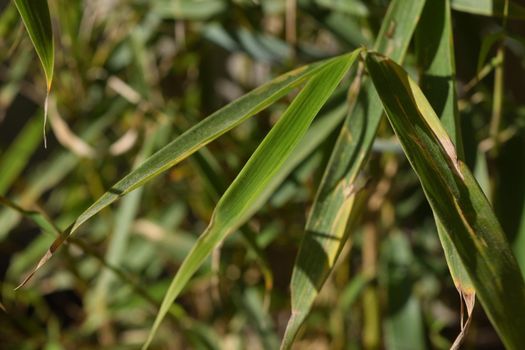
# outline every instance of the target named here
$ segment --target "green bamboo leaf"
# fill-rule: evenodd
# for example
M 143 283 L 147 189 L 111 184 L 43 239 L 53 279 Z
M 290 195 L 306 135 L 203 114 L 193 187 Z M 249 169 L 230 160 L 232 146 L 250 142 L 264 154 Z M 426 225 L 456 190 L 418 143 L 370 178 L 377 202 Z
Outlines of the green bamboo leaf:
M 23 286 L 40 267 L 46 263 L 69 236 L 73 234 L 80 226 L 103 209 L 126 194 L 139 187 L 189 156 L 207 144 L 233 128 L 245 120 L 263 110 L 327 66 L 341 58 L 335 58 L 302 67 L 278 77 L 245 95 L 214 113 L 200 122 L 147 159 L 136 169 L 132 171 L 118 182 L 81 214 L 52 244 L 49 249 L 36 266 L 22 282 L 19 287 Z
M 525 341 L 525 334 L 522 326 L 525 322 L 525 284 L 515 258 L 489 203 L 475 179 L 462 160 L 457 156 L 455 148 L 432 108 L 419 88 L 401 67 L 392 61 L 376 54 L 369 54 L 366 59 L 366 66 L 383 104 L 390 122 L 399 139 L 412 166 L 418 175 L 426 196 L 436 217 L 441 221 L 447 235 L 456 249 L 475 287 L 476 292 L 488 316 L 507 348 L 512 349 L 520 349 Z
M 16 6 L 41 62 L 45 74 L 47 85 L 47 91 L 50 92 L 53 77 L 54 61 L 54 45 L 51 21 L 47 0 L 13 0 Z
M 203 148 L 192 157 L 193 162 L 197 169 L 202 180 L 206 183 L 208 192 L 215 203 L 220 199 L 221 194 L 227 189 L 227 185 L 224 180 L 225 176 L 218 162 L 213 155 L 207 148 Z M 270 302 L 271 289 L 273 288 L 273 274 L 267 260 L 264 255 L 256 239 L 256 233 L 247 225 L 239 229 L 241 235 L 248 249 L 255 257 L 265 281 L 265 302 Z M 189 248 L 186 252 L 190 250 Z
M 49 94 L 51 89 L 54 66 L 54 45 L 52 27 L 47 0 L 14 0 L 15 5 L 19 11 L 20 15 L 41 62 L 45 74 L 47 87 L 46 94 L 46 98 L 44 104 L 44 122 L 43 131 L 44 145 L 47 149 L 46 126 Z
M 509 5 L 508 18 L 525 20 L 525 7 L 518 4 L 514 1 L 508 0 L 452 0 L 451 5 L 454 10 L 478 15 L 503 17 L 504 13 L 505 2 L 508 1 Z
M 346 101 L 325 111 L 320 112 L 324 114 L 318 116 L 304 137 L 285 163 L 265 187 L 256 202 L 252 203 L 252 208 L 253 212 L 258 211 L 276 191 L 279 187 L 294 170 L 315 150 L 342 121 L 345 115 L 346 107 Z M 211 165 L 215 163 L 213 156 L 208 152 L 204 155 L 205 148 L 195 154 L 194 159 L 196 164 L 200 168 L 205 181 L 209 184 L 211 193 L 214 200 L 218 200 L 227 187 L 222 180 L 224 177 L 220 168 Z M 273 284 L 273 274 L 255 239 L 255 234 L 246 224 L 240 231 L 248 246 L 255 255 L 260 265 L 261 271 L 265 279 L 267 297 Z M 265 299 L 265 303 L 270 301 Z
M 374 89 L 365 81 L 360 91 L 358 82 L 351 90 L 351 96 L 354 100 L 339 135 L 315 199 L 306 226 L 306 231 L 294 267 L 291 284 L 291 295 L 292 313 L 281 345 L 281 349 L 287 349 L 291 346 L 310 310 L 317 295 L 333 267 L 349 233 L 348 223 L 349 217 L 355 206 L 358 174 L 370 152 L 382 114 L 382 108 Z M 405 53 L 424 5 L 425 1 L 412 1 L 410 6 L 406 6 L 406 1 L 396 0 L 391 3 L 385 18 L 375 45 L 375 49 L 389 54 L 397 60 L 401 60 Z
M 457 105 L 457 100 L 455 88 L 455 70 L 454 51 L 451 22 L 450 4 L 449 0 L 442 1 L 430 1 L 426 3 L 416 34 L 416 43 L 418 60 L 423 70 L 420 85 L 440 119 L 443 126 L 456 146 L 460 157 L 463 158 L 463 147 Z
M 267 185 L 259 197 L 256 203 L 252 206 L 254 211 L 259 210 L 278 189 L 292 172 L 299 166 L 314 152 L 336 127 L 340 125 L 346 114 L 347 105 L 346 101 L 339 105 L 328 111 L 323 116 L 319 116 L 309 129 L 307 133 L 288 160 L 280 169 Z
M 438 116 L 456 148 L 459 158 L 463 160 L 463 147 L 457 105 L 457 100 L 455 88 L 455 70 L 453 38 L 451 20 L 450 1 L 429 1 L 426 5 L 417 31 L 416 40 L 418 59 L 423 69 L 423 74 L 421 78 L 421 87 Z M 457 337 L 452 348 L 457 348 L 461 342 L 467 330 L 470 323 L 475 300 L 475 293 L 474 288 L 454 246 L 449 238 L 451 233 L 447 234 L 444 227 L 437 216 L 435 216 L 436 225 L 439 237 L 452 278 L 461 298 L 467 306 L 467 320 L 464 325 L 463 315 L 461 315 L 461 332 Z
M 272 178 L 279 170 L 306 132 L 313 119 L 329 97 L 358 56 L 361 50 L 350 53 L 333 60 L 314 76 L 292 102 L 283 115 L 261 143 L 233 182 L 218 203 L 207 228 L 198 240 L 182 264 L 171 283 L 143 349 L 148 348 L 170 306 L 202 263 L 212 251 L 227 235 L 232 233 L 253 214 L 253 206 Z

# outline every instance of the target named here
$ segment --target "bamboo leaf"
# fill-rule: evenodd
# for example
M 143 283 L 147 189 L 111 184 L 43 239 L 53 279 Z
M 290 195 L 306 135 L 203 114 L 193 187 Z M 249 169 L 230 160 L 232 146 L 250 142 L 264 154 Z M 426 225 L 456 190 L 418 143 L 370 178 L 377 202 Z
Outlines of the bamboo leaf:
M 352 53 L 339 57 L 328 64 L 312 78 L 298 95 L 256 150 L 216 206 L 208 227 L 200 237 L 182 264 L 171 283 L 143 349 L 148 348 L 170 306 L 202 263 L 215 247 L 229 234 L 233 232 L 253 214 L 253 206 L 272 178 L 279 170 L 306 132 L 313 119 L 329 97 L 360 53 L 359 49 Z
M 505 2 L 508 1 L 509 5 L 508 18 L 525 20 L 525 8 L 514 1 L 508 0 L 452 0 L 451 5 L 454 10 L 478 15 L 489 16 L 495 16 L 500 17 L 504 16 L 504 12 Z
M 356 190 L 359 186 L 356 182 L 359 172 L 370 152 L 382 114 L 380 102 L 375 92 L 366 81 L 361 88 L 358 81 L 351 92 L 354 100 L 341 130 L 336 144 L 325 172 L 306 225 L 306 230 L 293 271 L 291 285 L 291 295 L 292 313 L 281 345 L 281 349 L 288 349 L 291 345 L 310 310 L 317 295 L 333 267 L 348 236 L 348 222 L 350 214 L 354 209 L 356 197 Z M 413 1 L 408 8 L 405 1 L 396 0 L 391 3 L 375 45 L 376 50 L 388 53 L 400 61 L 405 53 L 424 5 L 425 1 Z
M 457 156 L 454 146 L 432 108 L 419 88 L 408 76 L 402 68 L 392 61 L 376 54 L 369 54 L 366 59 L 366 66 L 384 106 L 391 124 L 398 137 L 411 164 L 418 176 L 434 213 L 442 223 L 448 236 L 456 249 L 472 281 L 481 302 L 488 316 L 507 348 L 512 349 L 519 349 L 525 341 L 522 325 L 525 324 L 525 285 L 519 268 L 505 236 L 486 198 L 475 179 L 461 159 Z
M 340 58 L 334 58 L 329 60 L 302 67 L 276 78 L 270 82 L 265 84 L 224 107 L 211 115 L 178 137 L 146 160 L 142 164 L 119 181 L 88 208 L 56 239 L 34 269 L 26 277 L 21 283 L 19 287 L 23 286 L 40 267 L 46 263 L 69 236 L 73 234 L 81 225 L 105 208 L 126 194 L 139 187 L 189 156 L 207 144 L 228 131 L 245 120 L 261 111 L 285 95 L 324 68 Z
M 424 70 L 421 80 L 421 86 L 432 106 L 440 118 L 444 128 L 455 145 L 460 158 L 463 160 L 463 146 L 457 106 L 457 100 L 455 88 L 455 70 L 453 38 L 451 22 L 451 13 L 449 0 L 443 1 L 433 1 L 427 2 L 417 31 L 416 40 L 418 51 L 418 58 Z M 464 301 L 467 306 L 467 313 L 468 317 L 465 323 L 461 314 L 461 331 L 454 343 L 453 348 L 457 348 L 462 341 L 470 323 L 475 300 L 475 293 L 474 288 L 454 246 L 449 238 L 451 233 L 447 234 L 444 227 L 437 216 L 435 216 L 436 225 L 439 237 L 454 284 L 460 295 L 460 302 Z
M 48 104 L 48 100 L 53 78 L 54 62 L 54 45 L 52 27 L 47 0 L 13 0 L 20 14 L 23 22 L 41 62 L 45 74 L 47 87 L 46 94 L 46 98 L 44 104 L 44 122 L 43 131 L 44 145 L 47 149 L 46 127 Z
M 16 6 L 40 60 L 45 74 L 47 85 L 47 92 L 51 89 L 54 65 L 54 46 L 52 28 L 47 0 L 13 0 Z
M 347 104 L 343 103 L 326 112 L 326 115 L 317 117 L 316 120 L 309 129 L 305 136 L 295 150 L 290 156 L 287 161 L 270 181 L 264 189 L 257 201 L 252 207 L 255 212 L 262 207 L 275 192 L 279 187 L 294 170 L 312 154 L 336 127 L 340 125 L 346 114 Z
M 344 119 L 347 104 L 343 102 L 326 111 L 321 111 L 322 115 L 319 115 L 309 129 L 304 137 L 286 162 L 272 178 L 258 197 L 257 202 L 252 203 L 252 208 L 253 212 L 258 211 L 269 199 L 292 172 L 313 152 Z M 203 149 L 195 154 L 195 162 L 201 170 L 206 181 L 210 183 L 210 190 L 214 199 L 218 200 L 220 196 L 228 187 L 220 181 L 224 177 L 220 170 L 211 166 L 210 158 L 214 158 L 211 154 L 201 155 Z M 266 289 L 266 298 L 270 295 L 270 290 L 273 285 L 273 277 L 272 272 L 255 239 L 255 233 L 246 225 L 239 230 L 251 251 L 255 254 L 260 265 L 261 271 L 265 279 Z M 265 298 L 265 304 L 271 300 Z

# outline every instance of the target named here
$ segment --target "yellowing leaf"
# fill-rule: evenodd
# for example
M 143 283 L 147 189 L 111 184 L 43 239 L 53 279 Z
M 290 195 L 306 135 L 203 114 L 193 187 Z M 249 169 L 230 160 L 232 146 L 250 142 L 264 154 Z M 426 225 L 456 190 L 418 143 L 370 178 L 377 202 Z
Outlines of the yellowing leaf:
M 507 348 L 512 349 L 520 349 L 525 342 L 523 327 L 525 323 L 525 285 L 519 268 L 506 237 L 501 228 L 486 197 L 468 168 L 450 147 L 452 143 L 431 106 L 417 85 L 400 66 L 385 57 L 375 54 L 369 54 L 366 59 L 366 66 L 387 113 L 388 118 L 401 143 L 409 161 L 418 175 L 426 196 L 435 215 L 443 225 L 444 230 L 457 252 L 475 288 L 477 294 L 488 316 Z

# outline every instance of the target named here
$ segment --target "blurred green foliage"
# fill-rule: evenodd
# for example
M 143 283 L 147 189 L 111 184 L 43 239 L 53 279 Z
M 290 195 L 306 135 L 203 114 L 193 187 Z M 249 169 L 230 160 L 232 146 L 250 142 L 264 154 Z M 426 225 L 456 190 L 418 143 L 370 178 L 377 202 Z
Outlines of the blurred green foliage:
M 144 343 L 170 282 L 209 221 L 217 201 L 292 100 L 294 93 L 280 100 L 86 222 L 24 288 L 13 291 L 25 274 L 35 265 L 58 234 L 112 186 L 147 158 L 211 113 L 266 82 L 292 69 L 362 47 L 373 48 L 390 2 L 385 0 L 90 0 L 48 0 L 55 40 L 53 85 L 51 91 L 47 150 L 42 145 L 43 112 L 47 81 L 14 3 L 2 2 L 0 16 L 0 195 L 5 206 L 0 207 L 0 347 L 7 349 L 135 349 Z M 447 349 L 460 331 L 460 302 L 443 255 L 432 213 L 420 185 L 388 123 L 382 119 L 369 157 L 357 176 L 359 183 L 357 217 L 352 219 L 352 233 L 314 305 L 295 344 L 297 349 Z M 170 310 L 151 348 L 158 349 L 277 349 L 290 315 L 290 280 L 309 212 L 345 116 L 347 89 L 358 73 L 354 68 L 317 116 L 303 144 L 284 167 L 261 209 L 219 247 L 194 276 Z M 525 72 L 525 32 L 522 21 L 524 1 L 512 1 L 505 21 L 505 1 L 457 1 L 451 1 L 458 107 L 466 160 L 492 204 L 521 267 L 525 272 L 525 91 L 522 78 Z M 476 307 L 464 348 L 499 349 L 503 345 L 480 307 Z M 425 43 L 425 35 L 409 45 L 403 67 L 416 79 L 426 72 L 416 49 Z

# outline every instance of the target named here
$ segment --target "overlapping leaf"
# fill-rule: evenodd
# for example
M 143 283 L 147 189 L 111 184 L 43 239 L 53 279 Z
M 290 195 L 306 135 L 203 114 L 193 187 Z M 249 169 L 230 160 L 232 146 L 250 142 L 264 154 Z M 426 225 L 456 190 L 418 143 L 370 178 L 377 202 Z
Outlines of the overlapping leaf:
M 280 348 L 286 349 L 291 346 L 315 299 L 331 270 L 347 238 L 347 222 L 355 203 L 357 185 L 356 180 L 360 170 L 368 156 L 382 115 L 382 110 L 379 99 L 369 83 L 365 82 L 361 88 L 357 83 L 352 94 L 356 97 L 340 132 L 308 219 L 306 230 L 294 268 L 291 283 L 291 294 L 292 314 Z M 408 9 L 404 0 L 396 0 L 391 3 L 375 45 L 376 50 L 390 54 L 397 60 L 401 60 L 405 53 L 424 5 L 425 1 L 413 1 Z
M 243 121 L 261 111 L 298 86 L 327 66 L 341 58 L 336 58 L 302 67 L 281 76 L 245 95 L 214 113 L 181 135 L 150 157 L 136 169 L 131 172 L 117 183 L 79 216 L 63 233 L 60 237 L 56 239 L 37 265 L 21 284 L 22 285 L 45 263 L 70 235 L 74 233 L 81 225 L 109 205 L 127 193 L 141 186 L 153 178 L 176 164 Z
M 144 348 L 148 348 L 169 307 L 180 293 L 194 273 L 216 246 L 229 234 L 233 232 L 253 214 L 253 205 L 258 203 L 258 197 L 263 193 L 266 186 L 277 173 L 306 132 L 312 120 L 330 96 L 359 54 L 361 50 L 357 50 L 352 53 L 340 57 L 331 61 L 308 82 L 259 146 L 220 200 L 215 209 L 207 229 L 200 237 L 179 269 L 168 290 Z

